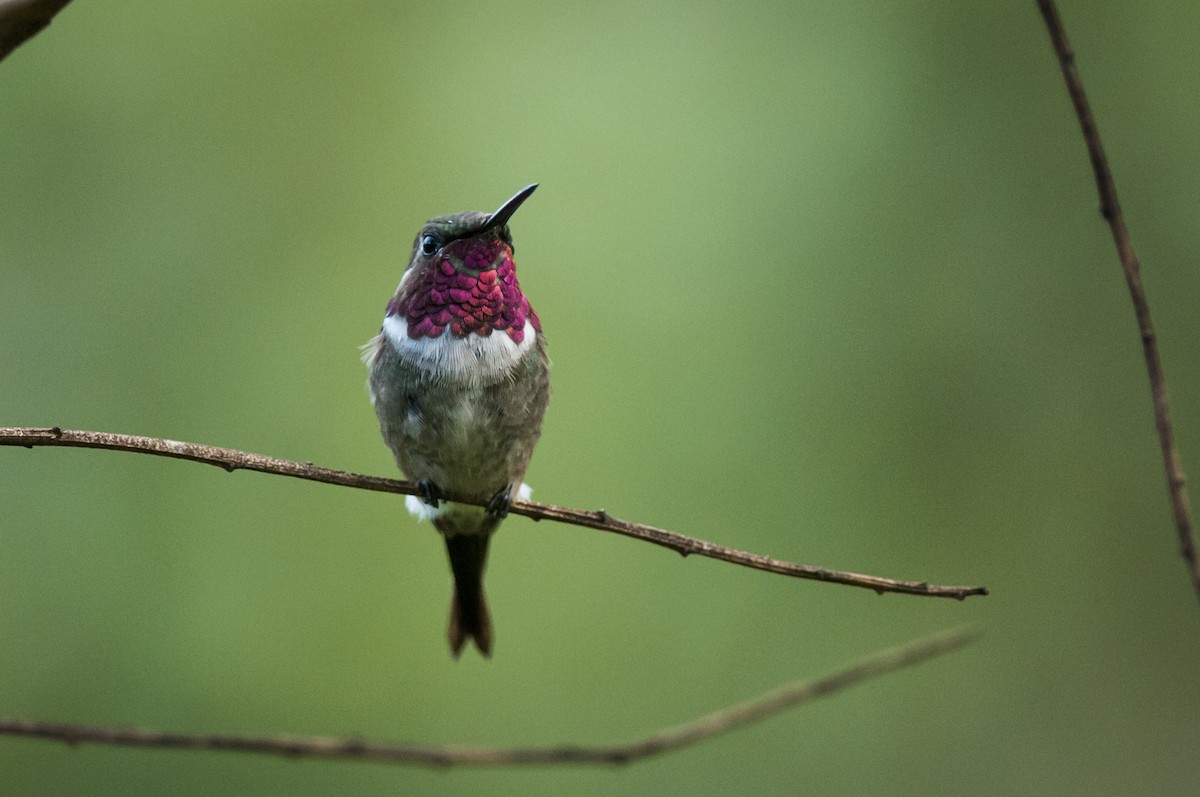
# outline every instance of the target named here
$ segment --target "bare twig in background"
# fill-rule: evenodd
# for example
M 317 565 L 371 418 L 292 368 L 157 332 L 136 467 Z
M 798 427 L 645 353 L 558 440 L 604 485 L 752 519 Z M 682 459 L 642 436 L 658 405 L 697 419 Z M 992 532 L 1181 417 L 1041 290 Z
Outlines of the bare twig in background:
M 665 530 L 612 517 L 603 510 L 587 511 L 528 501 L 513 501 L 509 512 L 538 520 L 545 519 L 620 534 L 671 549 L 685 556 L 694 554 L 756 569 L 799 578 L 830 582 L 888 592 L 962 599 L 969 596 L 989 594 L 984 586 L 940 586 L 921 581 L 897 580 L 794 563 L 730 548 Z M 402 494 L 417 494 L 416 483 L 352 473 L 230 449 L 164 439 L 108 433 L 33 427 L 0 427 L 0 445 L 30 447 L 40 446 L 109 449 L 169 457 L 210 464 L 232 471 L 242 469 L 287 476 L 355 488 Z M 448 499 L 465 503 L 474 503 L 450 492 Z
M 47 26 L 56 14 L 68 4 L 71 0 L 0 0 L 0 61 L 8 56 L 16 47 L 39 32 Z
M 60 741 L 68 744 L 93 743 L 121 746 L 247 752 L 298 758 L 311 757 L 445 767 L 453 765 L 494 766 L 542 764 L 626 764 L 685 747 L 825 696 L 831 695 L 873 677 L 936 657 L 964 646 L 976 637 L 970 629 L 956 629 L 871 655 L 823 678 L 787 684 L 756 698 L 721 709 L 691 721 L 657 731 L 648 737 L 624 744 L 595 746 L 571 745 L 525 748 L 502 748 L 416 745 L 370 742 L 352 738 L 280 736 L 252 736 L 165 732 L 132 728 L 106 727 L 24 720 L 0 720 L 0 734 Z
M 1181 459 L 1174 442 L 1165 378 L 1140 272 L 1141 268 L 1128 231 L 1118 199 L 1114 181 L 1075 63 L 1075 58 L 1053 0 L 1038 0 L 1038 5 L 1050 35 L 1086 144 L 1094 173 L 1100 200 L 1100 211 L 1109 224 L 1132 301 L 1142 343 L 1151 389 L 1156 424 L 1181 553 L 1187 566 L 1196 592 L 1200 597 L 1200 561 L 1197 556 L 1192 520 Z

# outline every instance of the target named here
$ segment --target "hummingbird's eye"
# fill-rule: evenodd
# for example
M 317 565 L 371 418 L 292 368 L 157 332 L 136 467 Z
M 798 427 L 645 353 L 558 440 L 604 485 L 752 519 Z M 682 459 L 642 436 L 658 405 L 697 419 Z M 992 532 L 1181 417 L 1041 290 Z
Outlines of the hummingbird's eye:
M 437 252 L 440 247 L 440 242 L 434 235 L 424 235 L 420 241 L 419 248 L 422 255 L 426 256 L 430 256 Z

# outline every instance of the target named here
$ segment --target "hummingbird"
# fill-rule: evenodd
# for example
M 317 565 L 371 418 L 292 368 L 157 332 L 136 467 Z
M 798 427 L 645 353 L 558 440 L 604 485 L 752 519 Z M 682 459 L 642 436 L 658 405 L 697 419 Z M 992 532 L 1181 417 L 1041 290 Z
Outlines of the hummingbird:
M 509 219 L 538 186 L 532 183 L 492 212 L 466 212 L 434 217 L 424 224 L 415 238 L 410 261 L 386 310 L 380 333 L 363 348 L 369 372 L 368 389 L 384 438 L 406 478 L 417 483 L 419 496 L 405 496 L 408 510 L 421 519 L 430 519 L 444 538 L 454 583 L 448 631 L 449 645 L 456 659 L 469 638 L 484 656 L 491 656 L 493 632 L 482 583 L 490 540 L 515 498 L 527 499 L 530 492 L 523 480 L 540 433 L 550 393 L 549 364 L 540 321 L 517 281 Z M 475 500 L 483 506 L 446 501 L 447 494 Z

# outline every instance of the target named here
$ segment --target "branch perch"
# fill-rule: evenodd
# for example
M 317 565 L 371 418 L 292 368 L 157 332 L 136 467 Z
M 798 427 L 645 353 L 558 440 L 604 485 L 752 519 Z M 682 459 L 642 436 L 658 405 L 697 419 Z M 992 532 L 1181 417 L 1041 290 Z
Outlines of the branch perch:
M 0 720 L 0 734 L 58 741 L 73 745 L 88 743 L 124 746 L 255 753 L 297 758 L 323 758 L 438 767 L 457 765 L 488 766 L 558 764 L 626 764 L 685 747 L 766 718 L 790 708 L 835 693 L 879 675 L 919 663 L 957 649 L 974 640 L 976 634 L 968 629 L 955 629 L 876 653 L 820 679 L 790 683 L 753 699 L 733 705 L 629 743 L 602 746 L 562 745 L 526 748 L 502 748 L 417 745 L 369 742 L 352 738 L 280 736 L 255 736 L 166 732 L 152 730 L 45 722 L 34 720 Z
M 685 556 L 693 554 L 792 577 L 837 583 L 885 592 L 963 599 L 969 596 L 989 594 L 985 586 L 942 586 L 920 581 L 899 580 L 794 563 L 723 546 L 651 526 L 622 520 L 611 516 L 603 510 L 588 511 L 529 501 L 513 501 L 509 512 L 539 521 L 544 519 L 619 534 L 669 548 Z M 0 427 L 0 445 L 28 447 L 75 447 L 125 451 L 187 460 L 221 467 L 228 471 L 249 470 L 374 491 L 414 495 L 417 491 L 416 483 L 342 471 L 230 449 L 164 439 L 109 433 L 33 427 Z M 477 503 L 450 492 L 448 499 L 464 503 Z
M 1181 554 L 1187 567 L 1196 593 L 1200 597 L 1200 569 L 1182 461 L 1174 441 L 1165 377 L 1141 275 L 1141 267 L 1122 213 L 1114 181 L 1075 62 L 1075 57 L 1053 0 L 1038 0 L 1038 5 L 1051 39 L 1086 145 L 1097 185 L 1101 214 L 1109 224 L 1130 295 L 1141 339 L 1151 390 L 1156 425 Z

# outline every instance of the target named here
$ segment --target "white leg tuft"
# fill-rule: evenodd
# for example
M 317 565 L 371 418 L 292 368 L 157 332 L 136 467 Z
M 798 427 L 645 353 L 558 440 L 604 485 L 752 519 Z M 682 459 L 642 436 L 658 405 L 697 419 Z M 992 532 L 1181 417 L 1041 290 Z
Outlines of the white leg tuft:
M 432 520 L 438 517 L 444 513 L 446 509 L 445 501 L 441 503 L 435 508 L 428 505 L 418 497 L 413 495 L 407 495 L 405 498 L 405 506 L 409 512 L 420 520 Z

